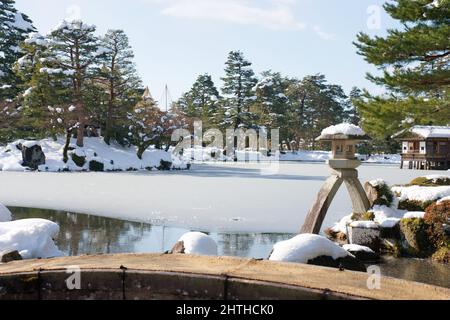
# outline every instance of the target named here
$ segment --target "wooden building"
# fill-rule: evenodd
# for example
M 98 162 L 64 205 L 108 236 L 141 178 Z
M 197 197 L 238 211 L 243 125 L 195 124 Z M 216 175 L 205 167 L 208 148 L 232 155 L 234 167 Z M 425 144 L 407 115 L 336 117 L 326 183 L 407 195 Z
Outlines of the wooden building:
M 448 170 L 450 167 L 450 126 L 415 126 L 392 136 L 401 142 L 402 150 L 401 169 L 406 161 L 409 169 L 430 170 Z

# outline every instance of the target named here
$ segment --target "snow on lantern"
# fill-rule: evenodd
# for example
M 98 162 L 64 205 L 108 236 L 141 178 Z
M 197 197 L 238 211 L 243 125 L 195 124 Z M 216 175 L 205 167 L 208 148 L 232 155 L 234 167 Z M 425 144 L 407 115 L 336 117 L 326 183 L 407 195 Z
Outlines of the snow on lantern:
M 328 163 L 332 170 L 331 174 L 320 191 L 315 202 L 311 208 L 300 233 L 319 233 L 323 222 L 333 199 L 342 184 L 345 183 L 350 195 L 354 214 L 362 214 L 367 212 L 370 207 L 369 201 L 365 192 L 358 178 L 358 171 L 355 169 L 360 166 L 361 162 L 355 157 L 356 147 L 357 143 L 370 139 L 362 129 L 357 126 L 345 123 L 326 128 L 322 131 L 321 136 L 315 140 L 332 143 L 332 156 Z

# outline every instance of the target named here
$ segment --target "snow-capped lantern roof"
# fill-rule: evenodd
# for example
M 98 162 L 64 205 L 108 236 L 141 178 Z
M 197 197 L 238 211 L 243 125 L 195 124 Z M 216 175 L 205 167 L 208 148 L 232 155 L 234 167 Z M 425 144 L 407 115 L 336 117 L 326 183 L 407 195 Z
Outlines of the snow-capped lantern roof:
M 324 129 L 321 134 L 315 141 L 327 141 L 344 140 L 348 140 L 363 141 L 371 139 L 361 128 L 355 125 L 348 123 L 340 123 L 342 124 L 334 125 Z

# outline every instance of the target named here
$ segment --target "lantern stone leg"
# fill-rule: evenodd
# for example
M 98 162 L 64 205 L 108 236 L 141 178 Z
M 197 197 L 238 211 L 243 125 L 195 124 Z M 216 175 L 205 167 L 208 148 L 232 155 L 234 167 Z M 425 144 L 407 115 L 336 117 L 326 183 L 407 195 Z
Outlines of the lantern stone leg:
M 319 234 L 321 227 L 331 203 L 344 180 L 337 175 L 331 175 L 326 181 L 324 185 L 320 191 L 315 202 L 312 207 L 308 215 L 302 228 L 300 233 L 308 233 Z
M 318 234 L 320 231 L 324 220 L 332 201 L 344 181 L 349 193 L 352 203 L 353 213 L 362 214 L 368 211 L 370 207 L 370 204 L 366 193 L 358 178 L 358 173 L 356 169 L 341 168 L 337 169 L 335 168 L 332 173 L 332 174 L 327 180 L 319 193 L 315 202 L 309 212 L 300 233 L 307 233 Z

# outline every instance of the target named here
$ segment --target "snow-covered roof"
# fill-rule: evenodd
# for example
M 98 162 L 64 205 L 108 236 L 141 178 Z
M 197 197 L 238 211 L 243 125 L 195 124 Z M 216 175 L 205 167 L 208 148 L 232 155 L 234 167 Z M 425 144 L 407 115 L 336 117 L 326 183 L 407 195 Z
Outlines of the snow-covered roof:
M 394 138 L 399 137 L 401 137 L 408 133 L 411 133 L 419 136 L 426 139 L 429 138 L 450 138 L 450 126 L 415 126 L 407 130 L 404 130 L 400 132 L 393 136 Z

